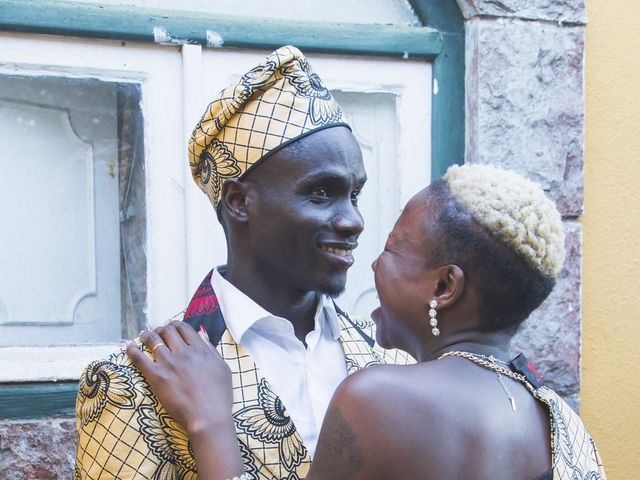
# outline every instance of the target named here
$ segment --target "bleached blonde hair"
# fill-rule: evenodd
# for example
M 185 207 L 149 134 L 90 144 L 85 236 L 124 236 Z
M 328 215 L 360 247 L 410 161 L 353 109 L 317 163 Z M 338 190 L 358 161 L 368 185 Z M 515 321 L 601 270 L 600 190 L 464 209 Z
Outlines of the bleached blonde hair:
M 442 179 L 448 186 L 453 199 L 468 212 L 476 222 L 488 230 L 491 235 L 512 248 L 531 265 L 545 276 L 555 279 L 563 266 L 565 255 L 565 235 L 561 217 L 555 205 L 544 193 L 540 186 L 516 173 L 487 165 L 454 165 L 448 169 Z

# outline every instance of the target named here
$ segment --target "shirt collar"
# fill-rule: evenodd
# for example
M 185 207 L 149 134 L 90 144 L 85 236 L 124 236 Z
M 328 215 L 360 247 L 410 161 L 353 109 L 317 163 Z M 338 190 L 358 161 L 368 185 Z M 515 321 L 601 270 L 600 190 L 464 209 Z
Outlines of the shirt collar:
M 322 319 L 321 313 L 324 312 L 324 317 L 327 321 L 333 340 L 339 340 L 341 329 L 334 303 L 332 299 L 325 295 L 322 294 L 315 317 L 315 328 L 318 329 L 319 320 Z M 322 323 L 320 323 L 320 330 L 322 330 Z
M 273 315 L 228 281 L 219 273 L 218 269 L 214 269 L 211 276 L 211 284 L 219 303 L 227 327 L 234 340 L 239 343 L 246 332 L 263 319 L 270 319 L 289 320 Z M 333 301 L 325 295 L 321 295 L 315 314 L 315 329 L 321 332 L 328 327 L 333 340 L 338 340 L 340 336 L 340 325 Z

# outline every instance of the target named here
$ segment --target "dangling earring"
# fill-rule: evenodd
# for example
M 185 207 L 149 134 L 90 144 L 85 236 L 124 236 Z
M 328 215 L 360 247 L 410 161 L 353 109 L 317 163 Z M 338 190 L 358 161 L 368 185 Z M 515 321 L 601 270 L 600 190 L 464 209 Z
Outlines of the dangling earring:
M 438 305 L 437 301 L 434 299 L 429 303 L 430 311 L 429 309 L 430 324 L 433 328 L 432 329 L 432 334 L 435 336 L 439 336 L 440 332 L 441 331 L 437 328 L 438 322 L 438 321 L 436 317 L 437 314 L 436 309 Z

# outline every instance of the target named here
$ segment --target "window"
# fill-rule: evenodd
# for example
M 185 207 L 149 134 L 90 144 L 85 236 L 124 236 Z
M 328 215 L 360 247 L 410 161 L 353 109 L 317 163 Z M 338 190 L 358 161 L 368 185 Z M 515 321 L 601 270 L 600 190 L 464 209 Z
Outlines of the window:
M 0 224 L 3 228 L 0 262 L 4 270 L 0 278 L 0 345 L 56 345 L 74 343 L 114 342 L 145 325 L 144 310 L 146 298 L 146 263 L 144 254 L 146 222 L 143 133 L 139 84 L 110 82 L 89 78 L 12 75 L 0 75 L 0 203 Z
M 47 37 L 16 37 L 2 34 L 0 38 L 0 260 L 0 364 L 0 382 L 25 382 L 53 380 L 76 380 L 85 364 L 114 350 L 123 338 L 133 338 L 155 314 L 160 318 L 183 305 L 186 288 L 184 280 L 169 292 L 156 288 L 159 277 L 178 278 L 174 266 L 184 268 L 184 259 L 170 253 L 184 233 L 179 231 L 184 212 L 184 164 L 180 51 L 174 48 L 131 46 L 116 42 L 72 41 Z M 154 212 L 164 212 L 161 218 L 153 220 Z

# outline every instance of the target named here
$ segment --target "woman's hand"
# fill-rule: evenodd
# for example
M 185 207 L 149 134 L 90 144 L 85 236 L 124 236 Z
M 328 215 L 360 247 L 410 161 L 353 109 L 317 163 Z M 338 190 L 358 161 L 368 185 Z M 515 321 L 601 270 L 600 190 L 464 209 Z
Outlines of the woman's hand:
M 140 334 L 140 341 L 153 352 L 156 361 L 149 359 L 132 341 L 127 344 L 126 351 L 134 365 L 141 371 L 169 415 L 182 425 L 190 436 L 204 430 L 230 424 L 233 405 L 231 375 L 230 369 L 210 343 L 206 341 L 188 324 L 178 321 L 174 321 L 166 325 Z
M 127 342 L 126 351 L 132 362 L 143 374 L 153 391 L 168 413 L 185 428 L 191 444 L 198 471 L 198 478 L 205 480 L 216 480 L 232 478 L 243 473 L 244 468 L 232 417 L 233 393 L 230 369 L 210 343 L 199 336 L 191 326 L 179 321 L 173 321 L 167 325 L 141 334 L 140 341 L 154 353 L 155 360 L 150 359 L 132 342 Z

